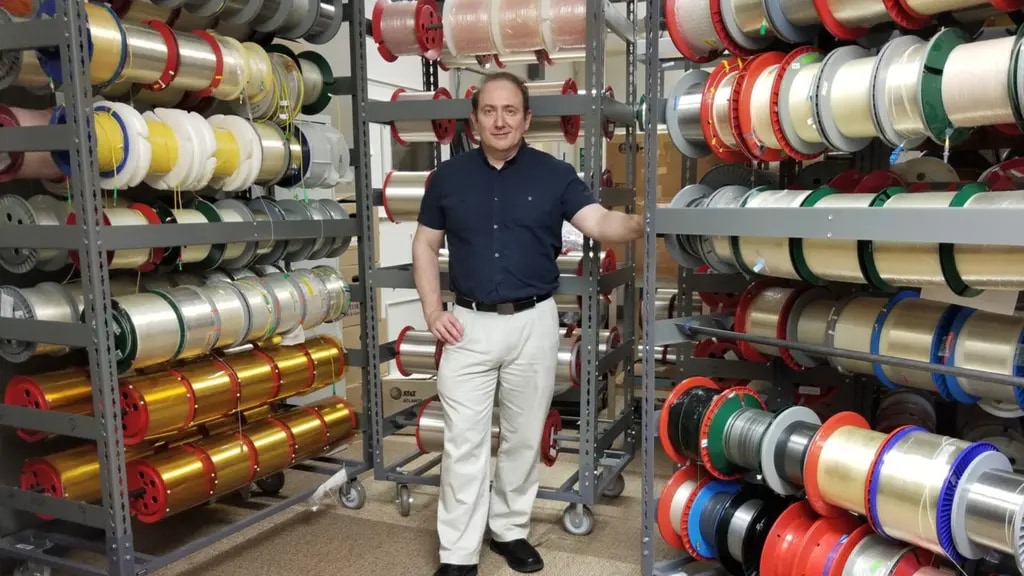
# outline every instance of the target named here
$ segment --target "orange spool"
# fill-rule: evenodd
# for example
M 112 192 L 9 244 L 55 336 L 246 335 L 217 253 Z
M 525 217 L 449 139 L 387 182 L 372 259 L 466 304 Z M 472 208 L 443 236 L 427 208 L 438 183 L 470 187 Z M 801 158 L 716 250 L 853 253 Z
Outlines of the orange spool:
M 220 360 L 212 360 L 184 366 L 172 371 L 178 374 L 189 383 L 194 395 L 195 408 L 192 424 L 199 424 L 213 421 L 233 413 L 238 407 L 238 385 L 230 368 Z
M 8 405 L 41 410 L 48 410 L 77 415 L 84 415 L 93 413 L 92 388 L 88 372 L 81 368 L 72 368 L 55 372 L 31 376 L 16 375 L 8 381 L 4 396 L 4 403 Z M 50 436 L 45 432 L 19 429 L 16 434 L 27 442 L 35 442 Z
M 175 372 L 168 371 L 145 375 L 135 376 L 122 379 L 120 383 L 120 402 L 123 413 L 124 440 L 126 445 L 136 445 L 150 438 L 154 438 L 182 431 L 192 426 L 196 403 L 193 392 L 188 382 Z
M 796 565 L 804 568 L 798 573 L 802 576 L 818 576 L 826 574 L 826 570 L 833 551 L 841 542 L 859 528 L 864 526 L 863 521 L 851 515 L 847 514 L 833 518 L 819 518 L 811 527 L 803 538 L 803 542 L 798 553 Z
M 327 445 L 327 434 L 326 425 L 319 412 L 311 408 L 305 407 L 277 416 L 276 420 L 288 428 L 294 441 L 294 459 L 298 461 L 307 459 L 321 451 Z
M 796 560 L 805 535 L 818 518 L 808 502 L 802 501 L 792 505 L 777 519 L 770 532 L 763 549 L 760 565 L 761 576 L 795 576 L 797 568 Z
M 701 377 L 692 377 L 683 381 L 673 389 L 664 403 L 659 420 L 659 435 L 663 449 L 676 463 L 686 464 L 691 460 L 674 447 L 670 438 L 676 435 L 677 431 L 670 430 L 671 426 L 670 420 L 671 408 L 687 391 L 698 386 L 712 388 L 716 390 L 721 390 L 720 386 L 712 380 Z
M 225 494 L 244 487 L 253 481 L 256 473 L 256 459 L 255 454 L 250 444 L 233 435 L 219 435 L 194 444 L 195 449 L 203 455 L 208 473 L 212 474 L 215 485 L 212 496 Z
M 161 453 L 131 462 L 127 466 L 127 478 L 131 509 L 139 520 L 145 523 L 159 522 L 167 517 L 205 502 L 212 496 L 216 487 L 215 479 L 211 476 L 202 454 L 189 446 L 180 446 Z

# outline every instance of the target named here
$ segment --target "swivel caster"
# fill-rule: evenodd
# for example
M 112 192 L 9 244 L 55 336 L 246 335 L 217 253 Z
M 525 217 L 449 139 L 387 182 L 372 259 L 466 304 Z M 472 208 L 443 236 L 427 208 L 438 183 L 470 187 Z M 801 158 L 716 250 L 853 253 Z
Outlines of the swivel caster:
M 365 487 L 357 480 L 353 480 L 342 486 L 339 490 L 340 501 L 345 508 L 355 510 L 363 508 L 366 502 L 366 494 Z
M 406 517 L 410 515 L 411 510 L 412 498 L 410 490 L 407 485 L 398 485 L 396 489 L 396 503 L 399 513 L 402 517 Z
M 614 478 L 606 485 L 602 493 L 604 497 L 615 498 L 621 496 L 624 491 L 625 485 L 625 480 L 622 474 L 616 474 Z
M 563 510 L 562 517 L 562 524 L 564 529 L 569 533 L 576 536 L 585 536 L 590 534 L 594 527 L 594 518 L 593 513 L 589 506 L 574 504 L 570 504 Z
M 279 494 L 285 485 L 285 477 L 283 472 L 279 472 L 257 480 L 255 483 L 258 489 L 264 494 L 274 496 Z

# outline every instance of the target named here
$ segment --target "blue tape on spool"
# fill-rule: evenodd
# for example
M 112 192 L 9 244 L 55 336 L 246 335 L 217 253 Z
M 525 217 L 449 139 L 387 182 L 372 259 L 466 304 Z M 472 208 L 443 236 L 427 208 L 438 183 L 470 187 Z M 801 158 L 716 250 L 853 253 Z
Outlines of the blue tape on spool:
M 69 150 L 52 150 L 51 157 L 56 165 L 66 177 L 71 177 L 70 154 Z M 50 123 L 51 126 L 62 125 L 66 123 L 66 109 L 62 106 L 56 106 L 51 114 Z
M 1024 346 L 1024 332 L 1023 330 L 1018 340 L 1017 354 L 1015 354 L 1014 365 L 1015 367 L 1013 372 L 1015 377 L 1019 377 L 1024 376 L 1024 366 L 1022 366 L 1021 353 Z M 1014 386 L 1013 389 L 1018 406 L 1024 409 L 1024 388 Z
M 108 106 L 103 105 L 93 107 L 95 112 L 105 112 L 110 114 L 117 123 L 122 134 L 123 150 L 122 161 L 112 170 L 104 171 L 100 171 L 100 176 L 106 178 L 111 178 L 123 172 L 125 166 L 131 152 L 127 129 L 123 120 L 119 114 Z
M 882 308 L 877 317 L 873 326 L 870 343 L 870 353 L 880 355 L 880 340 L 882 329 L 889 314 L 894 307 L 901 301 L 913 298 L 919 298 L 918 292 L 911 290 L 904 290 L 892 296 Z M 882 364 L 875 362 L 872 365 L 874 373 L 879 380 L 887 387 L 893 390 L 899 389 L 899 385 L 892 381 L 884 372 Z
M 885 458 L 891 448 L 902 438 L 913 432 L 927 432 L 923 427 L 909 426 L 900 429 L 889 435 L 880 447 L 878 456 L 870 473 L 867 505 L 868 519 L 871 526 L 878 534 L 891 539 L 889 535 L 885 533 L 878 517 L 876 502 L 881 471 Z
M 954 320 L 963 308 L 958 305 L 949 305 L 939 319 L 937 323 L 933 338 L 930 362 L 934 364 L 944 364 L 943 350 L 946 338 L 949 336 Z M 936 389 L 942 398 L 946 400 L 955 400 L 950 392 L 945 375 L 938 373 L 932 373 L 931 377 Z
M 969 466 L 981 455 L 989 452 L 998 451 L 995 446 L 986 442 L 977 442 L 970 445 L 959 454 L 952 465 L 940 490 L 936 512 L 936 525 L 939 544 L 947 556 L 955 563 L 961 563 L 964 559 L 954 544 L 951 524 L 953 503 L 959 484 L 960 479 Z
M 850 534 L 846 534 L 841 537 L 833 547 L 828 556 L 822 572 L 821 576 L 829 576 L 831 569 L 836 557 L 846 541 L 849 539 Z
M 967 320 L 976 310 L 972 308 L 963 308 L 957 314 L 949 328 L 948 336 L 949 340 L 944 364 L 948 366 L 955 365 L 954 360 L 957 340 L 960 332 Z M 949 395 L 958 402 L 968 404 L 973 404 L 978 402 L 978 397 L 968 394 L 960 385 L 958 378 L 955 375 L 945 374 L 944 379 Z
M 36 50 L 40 66 L 55 85 L 60 85 L 63 80 L 63 72 L 59 49 L 52 47 L 40 48 Z M 55 0 L 41 0 L 36 13 L 37 18 L 47 17 L 52 18 L 56 16 L 56 7 Z M 90 63 L 92 58 L 94 49 L 91 34 L 86 37 L 89 59 Z M 127 49 L 123 52 L 127 53 Z
M 737 494 L 742 487 L 738 482 L 716 480 L 708 483 L 696 496 L 690 510 L 687 525 L 689 538 L 696 552 L 705 558 L 713 559 L 717 557 L 714 542 L 708 542 L 700 532 L 700 526 L 701 514 L 710 502 L 711 497 L 720 493 Z

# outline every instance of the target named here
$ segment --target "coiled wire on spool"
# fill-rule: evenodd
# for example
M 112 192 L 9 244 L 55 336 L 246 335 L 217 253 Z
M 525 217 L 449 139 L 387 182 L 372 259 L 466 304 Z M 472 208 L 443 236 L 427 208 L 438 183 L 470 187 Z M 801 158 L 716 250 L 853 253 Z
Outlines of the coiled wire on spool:
M 386 174 L 382 188 L 382 204 L 387 218 L 392 222 L 415 222 L 419 215 L 420 205 L 434 171 L 421 171 L 407 172 L 392 170 Z
M 76 323 L 80 320 L 75 304 L 70 294 L 62 285 L 51 282 L 44 282 L 33 287 L 19 288 L 7 285 L 0 287 L 0 318 L 36 320 L 69 323 Z M 0 357 L 9 362 L 22 363 L 35 356 L 60 356 L 68 353 L 70 348 L 63 345 L 25 341 L 14 338 L 0 340 Z
M 711 73 L 705 84 L 701 104 L 701 127 L 705 141 L 717 157 L 726 162 L 742 162 L 746 160 L 745 154 L 738 148 L 739 144 L 731 124 L 734 89 L 741 66 L 741 61 L 737 59 L 725 59 Z
M 762 489 L 747 485 L 738 493 L 728 500 L 717 516 L 714 537 L 717 559 L 730 574 L 743 576 L 760 571 L 760 562 L 771 528 L 787 506 L 784 501 Z
M 21 489 L 34 491 L 53 497 L 88 503 L 101 500 L 103 494 L 99 476 L 100 467 L 96 445 L 86 444 L 71 449 L 48 455 L 29 458 L 22 464 L 19 482 Z M 126 448 L 125 460 L 129 462 L 152 452 L 150 447 Z M 43 516 L 43 520 L 51 519 Z
M 850 515 L 835 517 L 815 517 L 803 501 L 790 507 L 781 515 L 772 530 L 774 538 L 762 554 L 762 573 L 774 576 L 799 573 L 800 567 L 816 574 L 834 574 L 836 569 L 837 552 L 841 551 L 847 541 L 863 524 L 862 520 Z
M 790 315 L 797 300 L 805 289 L 787 287 L 774 280 L 757 281 L 747 288 L 741 296 L 735 314 L 735 329 L 739 332 L 781 339 L 789 338 Z M 781 357 L 787 364 L 795 369 L 802 369 L 803 365 L 799 364 L 787 349 L 739 341 L 738 346 L 744 358 L 752 361 L 767 362 L 769 356 Z
M 674 473 L 662 491 L 658 501 L 657 520 L 658 529 L 664 541 L 675 549 L 683 549 L 692 554 L 693 547 L 689 540 L 688 520 L 690 511 L 699 488 L 711 481 L 712 477 L 695 462 L 691 461 L 685 464 Z
M 417 330 L 412 326 L 406 326 L 400 332 L 395 341 L 395 357 L 396 367 L 400 374 L 407 377 L 415 374 L 424 375 L 436 375 L 443 350 L 443 344 L 429 331 Z
M 54 161 L 52 153 L 41 151 L 9 152 L 0 162 L 0 182 L 5 182 L 17 179 L 37 179 L 51 181 L 55 181 L 63 178 L 64 174 Z M 25 127 L 44 126 L 50 124 L 53 113 L 53 109 L 37 110 L 0 105 L 0 130 L 4 127 Z
M 842 412 L 825 421 L 815 434 L 807 453 L 804 465 L 803 477 L 807 498 L 814 510 L 823 516 L 838 517 L 848 511 L 865 517 L 868 513 L 867 493 L 876 452 L 881 448 L 887 438 L 884 434 L 872 431 L 862 416 L 852 412 Z
M 951 257 L 953 267 L 968 289 L 975 291 L 986 289 L 1006 290 L 1024 288 L 1024 276 L 1019 275 L 1020 265 L 1024 265 L 1024 251 L 1017 247 L 1008 246 L 955 244 L 951 247 L 946 246 L 939 248 L 943 255 Z M 983 192 L 970 196 L 963 204 L 963 208 L 998 208 L 1015 209 L 1024 205 L 1024 191 L 1018 190 L 995 192 Z
M 8 381 L 4 395 L 4 404 L 38 410 L 54 411 L 66 414 L 84 415 L 93 413 L 92 387 L 88 372 L 84 369 L 72 367 L 64 370 L 29 376 L 25 375 L 16 375 Z M 17 435 L 27 442 L 35 442 L 49 437 L 49 433 L 18 428 Z
M 829 320 L 826 335 L 826 345 L 837 348 L 870 353 L 875 323 L 878 317 L 888 300 L 880 297 L 855 295 L 843 298 L 833 307 Z M 851 374 L 874 375 L 874 365 L 869 362 L 829 356 L 829 362 L 842 373 Z
M 948 335 L 958 312 L 958 307 L 942 303 L 920 299 L 914 291 L 902 291 L 891 298 L 882 309 L 875 321 L 871 339 L 871 353 L 886 356 L 905 358 L 932 363 L 942 363 Z M 937 393 L 946 398 L 950 398 L 944 375 L 876 363 L 874 367 L 875 374 L 881 382 L 890 388 L 908 387 Z
M 961 308 L 956 314 L 949 328 L 944 345 L 944 364 L 1007 375 L 1020 375 L 1019 347 L 1024 335 L 1024 319 L 1016 316 L 1002 315 L 970 308 Z M 985 411 L 1001 417 L 1017 417 L 1024 406 L 1024 389 L 962 377 L 945 375 L 943 381 L 950 396 L 958 401 L 970 403 L 977 402 Z
M 126 39 L 120 22 L 113 10 L 108 5 L 95 3 L 85 3 L 84 9 L 89 31 L 86 39 L 89 62 L 89 74 L 92 85 L 102 87 L 108 86 L 117 80 L 123 72 L 127 58 Z M 40 64 L 54 85 L 59 86 L 63 81 L 63 74 L 60 53 L 56 48 L 48 47 L 35 50 Z M 56 4 L 54 0 L 43 0 L 39 4 L 35 17 L 43 19 L 56 18 Z
M 438 453 L 443 451 L 444 443 L 444 426 L 445 414 L 443 405 L 438 401 L 431 399 L 421 405 L 418 412 L 415 436 L 417 447 L 421 453 Z M 549 412 L 542 432 L 540 457 L 542 462 L 549 467 L 554 465 L 559 455 L 559 446 L 556 435 L 562 430 L 562 421 L 558 411 L 552 408 Z M 492 453 L 496 453 L 500 443 L 501 425 L 500 409 L 494 408 L 492 413 L 490 433 Z
M 856 529 L 845 539 L 833 548 L 831 568 L 836 576 L 855 576 L 861 574 L 912 574 L 916 576 L 938 576 L 942 573 L 931 567 L 935 559 L 931 552 L 889 540 L 874 533 L 870 526 L 865 525 Z
M 903 426 L 911 425 L 919 427 L 934 433 L 937 427 L 937 416 L 934 406 L 930 397 L 913 390 L 901 390 L 887 394 L 882 400 L 875 414 L 873 428 L 881 432 L 889 433 Z
M 386 0 L 378 0 L 374 6 L 371 17 L 371 33 L 380 55 L 385 61 L 394 62 L 399 56 L 421 56 L 429 61 L 434 61 L 440 56 L 443 40 L 446 35 L 441 33 L 441 10 L 433 0 L 417 0 L 413 2 Z M 449 10 L 447 4 L 445 8 L 446 20 Z M 455 33 L 450 28 L 449 34 Z
M 456 131 L 456 119 L 438 119 L 434 120 L 406 120 L 391 122 L 391 133 L 394 140 L 400 144 L 405 145 L 416 142 L 434 142 L 446 145 L 451 143 Z M 439 88 L 433 92 L 409 92 L 404 89 L 398 88 L 392 95 L 391 102 L 401 102 L 429 100 L 451 99 L 451 93 L 445 88 Z
M 69 204 L 47 194 L 38 194 L 26 199 L 16 195 L 10 194 L 0 196 L 0 220 L 15 225 L 30 225 L 51 226 L 62 225 L 67 219 L 67 215 L 70 211 Z M 51 272 L 58 270 L 66 265 L 68 260 L 68 253 L 66 249 L 45 248 L 2 248 L 0 252 L 0 265 L 7 271 L 18 274 L 25 273 L 34 269 Z M 0 174 L 0 181 L 4 180 Z
M 1019 40 L 1012 37 L 994 39 L 961 44 L 952 50 L 946 63 L 941 83 L 943 107 L 953 127 L 972 127 L 1011 124 L 1016 123 L 1017 113 L 1013 110 L 1019 105 L 1014 97 L 1015 90 L 1010 79 Z

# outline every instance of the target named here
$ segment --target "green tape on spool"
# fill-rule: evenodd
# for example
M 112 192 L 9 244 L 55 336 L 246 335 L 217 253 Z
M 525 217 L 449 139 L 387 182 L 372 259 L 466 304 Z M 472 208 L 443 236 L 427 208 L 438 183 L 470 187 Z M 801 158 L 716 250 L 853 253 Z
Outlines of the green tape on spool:
M 935 35 L 927 46 L 920 83 L 920 104 L 924 120 L 932 139 L 941 145 L 945 145 L 948 131 L 952 128 L 950 120 L 946 113 L 942 98 L 942 77 L 946 63 L 952 51 L 957 47 L 971 40 L 966 33 L 956 28 L 946 28 Z M 955 128 L 948 135 L 950 146 L 961 143 L 969 136 L 971 129 Z
M 130 371 L 138 355 L 138 337 L 137 332 L 130 318 L 117 303 L 116 300 L 112 300 L 112 311 L 111 316 L 114 334 L 115 359 L 118 373 L 124 373 Z
M 858 255 L 862 274 L 872 288 L 883 292 L 894 293 L 898 291 L 899 287 L 893 286 L 883 279 L 877 268 L 873 255 L 873 240 L 858 240 Z M 878 193 L 870 205 L 871 208 L 882 207 L 891 198 L 898 194 L 907 193 L 906 189 L 899 187 L 890 187 Z
M 953 293 L 965 297 L 974 297 L 980 295 L 984 290 L 971 287 L 964 280 L 957 269 L 955 256 L 954 243 L 944 243 L 939 245 L 940 266 L 947 285 Z M 987 186 L 981 183 L 972 183 L 962 186 L 950 202 L 949 207 L 954 208 L 962 207 L 974 196 L 980 193 L 989 191 Z
M 736 469 L 725 455 L 725 432 L 730 419 L 741 409 L 746 408 L 763 409 L 757 397 L 749 392 L 745 394 L 731 394 L 717 409 L 708 428 L 707 439 L 707 447 L 709 459 L 716 470 L 724 474 L 730 474 Z
M 801 279 L 808 283 L 821 286 L 827 284 L 827 281 L 817 276 L 810 268 L 805 258 L 803 242 L 803 238 L 791 238 L 789 245 L 790 257 L 794 268 Z M 823 198 L 839 192 L 838 190 L 828 187 L 822 187 L 813 191 L 804 201 L 800 207 L 812 207 Z

